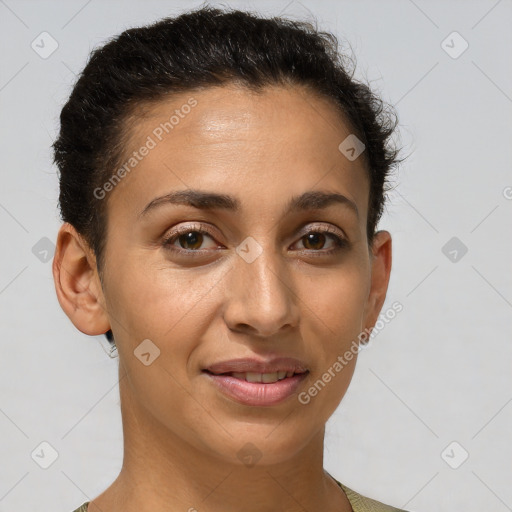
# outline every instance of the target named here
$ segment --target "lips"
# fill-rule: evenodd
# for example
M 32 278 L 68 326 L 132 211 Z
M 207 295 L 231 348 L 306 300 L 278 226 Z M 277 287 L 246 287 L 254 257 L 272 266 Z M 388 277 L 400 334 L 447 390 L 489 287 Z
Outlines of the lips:
M 306 364 L 298 359 L 285 357 L 264 360 L 260 360 L 252 358 L 246 358 L 236 359 L 215 363 L 207 367 L 205 370 L 216 375 L 231 373 L 249 373 L 269 374 L 279 372 L 283 372 L 304 373 L 308 371 Z
M 266 406 L 277 405 L 296 393 L 298 388 L 309 372 L 304 362 L 293 358 L 276 358 L 269 360 L 259 360 L 247 358 L 214 363 L 202 371 L 221 393 L 229 398 L 245 405 L 256 406 Z

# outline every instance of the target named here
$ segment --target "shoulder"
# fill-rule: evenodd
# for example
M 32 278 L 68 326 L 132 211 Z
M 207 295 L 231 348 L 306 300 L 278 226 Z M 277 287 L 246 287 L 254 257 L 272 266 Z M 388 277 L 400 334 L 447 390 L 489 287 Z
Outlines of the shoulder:
M 349 488 L 336 480 L 347 496 L 354 511 L 355 512 L 408 512 L 391 506 L 390 506 L 369 498 L 361 495 L 355 491 Z
M 72 512 L 87 512 L 89 502 L 85 502 L 87 503 L 82 504 L 79 508 Z

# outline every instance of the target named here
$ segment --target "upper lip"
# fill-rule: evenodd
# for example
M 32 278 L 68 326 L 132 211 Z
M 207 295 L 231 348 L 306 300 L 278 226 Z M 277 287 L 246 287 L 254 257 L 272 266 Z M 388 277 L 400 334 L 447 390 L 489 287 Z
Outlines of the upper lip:
M 281 371 L 300 373 L 304 373 L 308 371 L 306 364 L 298 359 L 287 357 L 279 357 L 262 360 L 264 359 L 246 358 L 234 359 L 215 363 L 204 369 L 211 373 L 218 374 L 234 372 L 239 373 L 251 372 L 258 373 L 273 373 Z

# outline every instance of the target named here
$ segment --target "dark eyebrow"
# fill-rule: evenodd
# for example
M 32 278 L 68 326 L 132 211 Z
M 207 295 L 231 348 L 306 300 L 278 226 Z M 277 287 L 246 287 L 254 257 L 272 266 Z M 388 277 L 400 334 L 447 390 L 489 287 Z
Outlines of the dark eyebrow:
M 221 209 L 234 212 L 239 212 L 241 207 L 240 201 L 232 196 L 193 189 L 186 189 L 188 190 L 175 191 L 156 198 L 146 205 L 139 215 L 139 218 L 145 215 L 150 211 L 163 204 L 180 204 L 194 207 L 198 209 L 205 210 Z M 334 204 L 342 204 L 349 207 L 359 217 L 358 208 L 354 201 L 339 193 L 334 193 L 319 191 L 310 191 L 294 197 L 289 201 L 284 213 L 312 210 L 324 209 Z

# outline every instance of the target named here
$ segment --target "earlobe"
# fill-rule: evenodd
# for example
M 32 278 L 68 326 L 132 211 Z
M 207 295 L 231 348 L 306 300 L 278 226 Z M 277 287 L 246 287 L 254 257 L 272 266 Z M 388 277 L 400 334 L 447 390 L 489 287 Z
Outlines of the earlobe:
M 77 328 L 82 332 L 89 335 L 100 335 L 111 328 L 106 310 L 104 297 L 96 267 L 96 260 L 93 252 L 73 226 L 68 223 L 64 223 L 58 233 L 55 253 L 53 261 L 52 269 L 57 296 L 63 310 Z
M 375 234 L 372 246 L 371 271 L 371 282 L 365 315 L 364 328 L 373 328 L 377 320 L 385 300 L 389 282 L 392 262 L 392 241 L 390 233 L 386 231 L 379 231 Z

